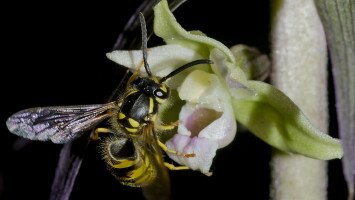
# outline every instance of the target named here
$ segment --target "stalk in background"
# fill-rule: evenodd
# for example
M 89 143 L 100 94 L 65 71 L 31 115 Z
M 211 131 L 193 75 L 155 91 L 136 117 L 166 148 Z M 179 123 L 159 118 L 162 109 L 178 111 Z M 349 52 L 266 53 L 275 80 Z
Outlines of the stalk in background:
M 324 32 L 313 1 L 311 0 L 274 0 L 272 4 L 272 64 L 273 62 L 271 78 L 274 85 L 292 99 L 301 109 L 314 125 L 322 131 L 327 132 L 328 124 L 327 79 L 327 56 Z M 326 199 L 327 193 L 327 183 L 326 162 L 305 157 L 298 155 L 292 155 L 280 152 L 275 150 L 271 160 L 272 177 L 271 190 L 271 198 L 276 200 L 289 199 Z

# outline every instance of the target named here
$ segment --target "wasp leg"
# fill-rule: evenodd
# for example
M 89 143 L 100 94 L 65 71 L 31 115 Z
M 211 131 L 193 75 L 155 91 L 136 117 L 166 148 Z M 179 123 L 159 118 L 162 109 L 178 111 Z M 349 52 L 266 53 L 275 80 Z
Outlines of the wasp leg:
M 176 121 L 169 124 L 162 124 L 156 125 L 156 127 L 158 130 L 165 131 L 172 130 L 178 126 L 180 122 L 179 120 Z
M 129 79 L 128 82 L 128 84 L 135 80 L 139 74 L 140 70 L 144 63 L 144 61 L 142 60 L 139 65 L 138 68 L 137 68 Z
M 114 132 L 110 129 L 106 128 L 97 128 L 91 136 L 91 140 L 94 140 L 95 141 L 99 139 L 99 134 L 106 133 L 112 133 Z
M 189 154 L 185 154 L 174 150 L 170 149 L 164 144 L 160 141 L 158 139 L 158 144 L 162 149 L 164 151 L 168 153 L 177 154 L 175 155 L 186 157 L 186 158 L 195 157 L 195 154 L 193 153 Z
M 164 161 L 164 165 L 170 170 L 187 170 L 190 169 L 186 166 L 175 166 L 172 164 L 165 162 Z
M 133 74 L 128 81 L 128 83 L 130 83 L 134 80 L 136 79 L 136 78 L 139 74 L 141 67 L 144 66 L 144 60 L 142 59 L 138 67 L 134 72 Z M 148 52 L 149 54 L 149 49 L 147 50 Z

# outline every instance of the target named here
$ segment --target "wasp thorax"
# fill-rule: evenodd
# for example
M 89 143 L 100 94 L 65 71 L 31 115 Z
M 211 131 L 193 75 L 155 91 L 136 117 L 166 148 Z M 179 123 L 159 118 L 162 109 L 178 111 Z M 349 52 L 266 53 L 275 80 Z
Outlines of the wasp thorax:
M 138 77 L 137 79 L 132 82 L 132 85 L 141 92 L 150 97 L 152 97 L 159 103 L 161 103 L 169 97 L 170 92 L 168 86 L 164 83 L 160 83 L 158 79 L 155 77 Z

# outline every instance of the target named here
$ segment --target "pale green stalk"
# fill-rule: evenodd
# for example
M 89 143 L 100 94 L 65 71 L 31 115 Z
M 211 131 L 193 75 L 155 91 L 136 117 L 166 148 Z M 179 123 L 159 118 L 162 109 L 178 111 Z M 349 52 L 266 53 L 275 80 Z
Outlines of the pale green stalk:
M 272 61 L 273 63 L 271 76 L 273 85 L 282 91 L 296 103 L 315 126 L 321 130 L 326 132 L 328 127 L 327 100 L 327 73 L 326 69 L 327 63 L 326 45 L 324 33 L 321 23 L 316 11 L 313 0 L 274 0 L 272 10 Z M 311 200 L 326 199 L 327 180 L 326 171 L 326 162 L 305 157 L 298 155 L 293 155 L 275 150 L 271 160 L 272 177 L 271 190 L 271 198 L 276 200 L 293 199 Z

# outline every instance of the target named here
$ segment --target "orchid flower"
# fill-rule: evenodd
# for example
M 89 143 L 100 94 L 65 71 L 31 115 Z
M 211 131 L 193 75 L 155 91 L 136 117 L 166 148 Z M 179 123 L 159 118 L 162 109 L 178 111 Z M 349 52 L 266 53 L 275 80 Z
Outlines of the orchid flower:
M 233 141 L 237 128 L 237 121 L 246 127 L 259 138 L 275 148 L 291 154 L 299 154 L 318 159 L 326 160 L 343 157 L 342 147 L 339 141 L 323 133 L 314 127 L 298 107 L 286 95 L 269 84 L 251 79 L 256 74 L 264 76 L 268 61 L 265 55 L 261 55 L 245 46 L 237 45 L 230 49 L 217 40 L 208 37 L 199 31 L 186 31 L 178 23 L 170 11 L 166 0 L 162 0 L 154 9 L 154 33 L 165 41 L 166 45 L 154 47 L 148 50 L 148 60 L 152 73 L 158 76 L 165 76 L 178 67 L 188 62 L 203 58 L 212 60 L 214 64 L 193 67 L 170 79 L 167 83 L 173 91 L 168 103 L 159 112 L 160 121 L 165 123 L 169 120 L 178 120 L 179 124 L 174 134 L 167 139 L 166 144 L 168 148 L 185 154 L 194 153 L 195 157 L 188 158 L 168 153 L 169 157 L 180 164 L 208 175 L 214 158 L 218 149 L 226 146 Z M 140 64 L 142 60 L 142 54 L 140 50 L 131 51 L 114 51 L 107 54 L 109 59 L 134 71 Z

